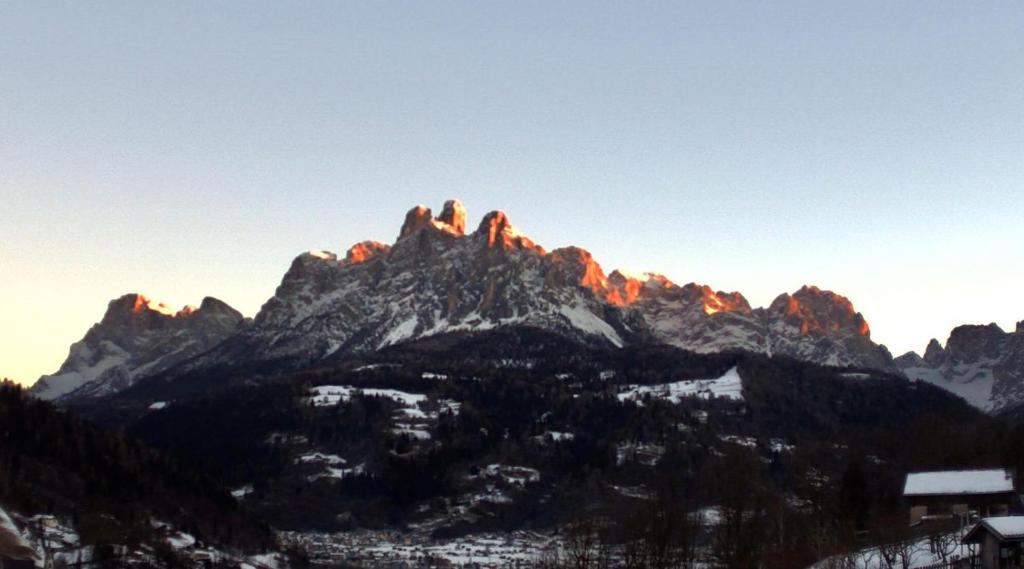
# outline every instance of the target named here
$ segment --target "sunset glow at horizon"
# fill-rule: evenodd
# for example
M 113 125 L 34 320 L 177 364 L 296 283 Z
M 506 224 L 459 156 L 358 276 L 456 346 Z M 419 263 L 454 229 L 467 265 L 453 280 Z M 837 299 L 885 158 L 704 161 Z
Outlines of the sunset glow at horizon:
M 138 291 L 171 315 L 212 295 L 251 317 L 269 299 L 295 256 L 312 248 L 344 253 L 365 239 L 393 243 L 408 209 L 421 202 L 438 214 L 447 198 L 460 198 L 468 210 L 467 233 L 491 210 L 503 210 L 518 231 L 548 251 L 572 244 L 588 250 L 607 276 L 618 267 L 654 271 L 678 283 L 707 283 L 714 291 L 741 292 L 753 307 L 767 307 L 776 296 L 810 284 L 846 296 L 867 321 L 863 329 L 897 355 L 946 338 L 955 325 L 995 323 L 1011 332 L 1024 313 L 1024 4 L 936 2 L 793 3 L 785 6 L 720 3 L 595 4 L 591 3 L 310 3 L 302 11 L 273 3 L 183 3 L 170 5 L 21 3 L 0 6 L 0 324 L 0 375 L 28 385 L 55 370 L 115 297 Z M 732 301 L 710 296 L 708 314 Z

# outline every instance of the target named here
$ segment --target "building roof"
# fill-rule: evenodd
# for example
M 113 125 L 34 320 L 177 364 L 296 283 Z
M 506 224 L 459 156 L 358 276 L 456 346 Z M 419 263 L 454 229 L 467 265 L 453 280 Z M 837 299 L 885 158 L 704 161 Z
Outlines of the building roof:
M 1003 469 L 987 469 L 985 470 L 966 470 L 908 473 L 904 488 L 904 496 L 965 495 L 992 494 L 1009 493 L 1015 490 L 1013 474 L 1009 470 Z
M 980 541 L 981 531 L 987 531 L 993 534 L 1001 541 L 1015 541 L 1024 540 L 1024 516 L 1004 516 L 981 519 L 963 538 L 963 542 L 968 543 L 975 543 Z

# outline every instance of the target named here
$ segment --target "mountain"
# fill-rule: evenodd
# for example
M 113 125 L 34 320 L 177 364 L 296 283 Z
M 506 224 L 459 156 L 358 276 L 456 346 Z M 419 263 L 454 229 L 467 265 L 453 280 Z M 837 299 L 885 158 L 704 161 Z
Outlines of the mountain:
M 613 290 L 605 295 L 608 300 L 624 307 L 633 320 L 643 322 L 654 338 L 669 344 L 700 353 L 710 353 L 738 349 L 771 355 L 785 355 L 825 365 L 891 369 L 892 359 L 887 349 L 872 342 L 867 322 L 846 297 L 807 285 L 794 293 L 780 295 L 766 308 L 753 309 L 740 293 L 715 292 L 708 286 L 691 283 L 680 287 L 661 275 L 647 274 L 641 279 L 625 276 L 617 270 L 608 278 Z
M 452 332 L 481 332 L 500 327 L 521 326 L 544 329 L 583 343 L 621 347 L 634 342 L 658 341 L 701 353 L 741 350 L 772 355 L 786 355 L 825 365 L 892 369 L 890 352 L 871 341 L 868 324 L 846 297 L 811 286 L 777 297 L 768 308 L 752 308 L 740 293 L 719 291 L 693 283 L 681 286 L 658 274 L 629 275 L 619 270 L 607 275 L 588 251 L 574 246 L 548 251 L 520 232 L 501 210 L 486 214 L 473 232 L 467 233 L 467 212 L 460 202 L 450 199 L 437 217 L 424 205 L 409 210 L 393 244 L 365 241 L 354 245 L 342 256 L 321 250 L 300 254 L 250 325 L 240 326 L 241 316 L 224 306 L 226 317 L 197 337 L 191 314 L 173 316 L 127 297 L 115 301 L 106 318 L 77 345 L 57 375 L 43 378 L 34 391 L 44 397 L 86 398 L 111 392 L 131 384 L 134 379 L 163 372 L 175 376 L 212 368 L 277 366 L 292 369 L 369 352 L 411 340 Z M 164 341 L 171 330 L 178 335 L 172 343 Z M 186 338 L 188 349 L 178 346 Z
M 211 349 L 243 326 L 244 319 L 240 313 L 221 301 L 207 296 L 198 308 L 187 306 L 176 312 L 139 294 L 127 294 L 110 302 L 102 320 L 90 328 L 83 339 L 71 346 L 69 356 L 55 374 L 41 377 L 30 392 L 43 399 L 98 397 L 122 390 L 132 385 L 137 378 L 159 373 Z
M 929 342 L 923 357 L 913 352 L 906 353 L 895 360 L 896 365 L 911 379 L 918 379 L 944 388 L 962 397 L 977 408 L 996 413 L 1024 404 L 1024 321 L 1018 323 L 1014 332 L 1007 333 L 994 323 L 986 325 L 964 325 L 953 328 L 944 348 L 935 338 Z
M 472 233 L 465 233 L 466 211 L 458 201 L 447 201 L 440 216 L 434 217 L 430 209 L 419 205 L 408 212 L 394 245 L 369 241 L 356 244 L 342 258 L 330 252 L 308 252 L 295 259 L 275 294 L 263 307 L 251 327 L 199 360 L 198 366 L 254 353 L 267 360 L 284 359 L 307 363 L 345 354 L 371 351 L 412 339 L 458 331 L 482 331 L 509 325 L 534 326 L 587 342 L 619 346 L 641 339 L 654 339 L 701 353 L 736 349 L 793 356 L 824 364 L 890 368 L 889 352 L 871 342 L 867 324 L 846 298 L 811 286 L 779 297 L 766 309 L 753 309 L 740 293 L 717 292 L 705 285 L 677 285 L 661 275 L 649 273 L 636 277 L 615 270 L 608 276 L 587 250 L 566 246 L 549 252 L 516 229 L 503 211 L 488 212 Z

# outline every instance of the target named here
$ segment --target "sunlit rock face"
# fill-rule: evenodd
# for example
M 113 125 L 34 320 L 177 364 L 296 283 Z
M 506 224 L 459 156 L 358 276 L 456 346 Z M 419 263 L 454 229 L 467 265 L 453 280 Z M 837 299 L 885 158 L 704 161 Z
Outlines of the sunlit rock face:
M 362 243 L 352 248 L 341 263 L 329 255 L 304 254 L 296 258 L 273 297 L 262 307 L 252 327 L 235 339 L 232 348 L 270 359 L 290 358 L 303 363 L 353 351 L 374 350 L 410 339 L 457 330 L 484 330 L 503 325 L 529 325 L 556 331 L 583 340 L 621 345 L 629 332 L 621 323 L 615 307 L 607 305 L 599 295 L 581 285 L 589 253 L 547 252 L 517 230 L 505 213 L 496 210 L 485 215 L 472 233 L 465 234 L 466 212 L 460 202 L 451 199 L 436 219 L 429 208 L 420 205 L 408 211 L 395 243 L 391 246 Z
M 386 255 L 390 250 L 390 246 L 374 241 L 366 241 L 356 244 L 349 248 L 346 254 L 345 261 L 348 264 L 355 264 L 369 260 L 379 255 Z
M 729 350 L 743 350 L 770 354 L 781 354 L 828 365 L 871 367 L 879 369 L 892 369 L 892 359 L 887 349 L 871 342 L 867 323 L 845 297 L 813 287 L 805 287 L 793 294 L 782 294 L 766 309 L 753 309 L 741 293 L 717 291 L 708 286 L 694 283 L 679 286 L 662 276 L 650 272 L 640 276 L 629 276 L 616 271 L 609 276 L 606 300 L 639 315 L 654 338 L 692 351 L 708 353 Z
M 437 217 L 428 206 L 418 205 L 407 211 L 392 245 L 367 240 L 351 246 L 343 257 L 330 252 L 312 250 L 295 258 L 274 294 L 248 326 L 235 327 L 188 353 L 205 352 L 174 369 L 186 371 L 217 365 L 270 362 L 296 367 L 359 352 L 370 351 L 413 339 L 455 331 L 475 331 L 513 325 L 539 327 L 579 341 L 620 346 L 630 342 L 656 341 L 703 353 L 738 350 L 787 355 L 824 364 L 890 369 L 893 361 L 884 347 L 872 344 L 866 321 L 843 296 L 811 287 L 781 296 L 766 309 L 753 309 L 743 295 L 693 283 L 679 285 L 656 273 L 631 274 L 617 270 L 607 274 L 587 250 L 572 245 L 547 251 L 516 228 L 506 213 L 494 210 L 483 216 L 472 233 L 467 233 L 467 211 L 458 200 L 448 200 Z M 139 311 L 163 330 L 170 321 L 194 315 L 174 313 L 146 301 Z M 138 373 L 132 366 L 136 359 L 116 355 L 123 361 L 115 367 L 132 378 L 167 366 L 148 366 Z M 91 352 L 68 360 L 88 360 L 93 367 L 116 361 L 95 357 Z M 130 318 L 118 330 L 146 330 Z M 49 378 L 38 389 L 55 393 Z
M 929 342 L 923 358 L 910 354 L 899 357 L 897 363 L 908 377 L 925 381 L 947 389 L 963 397 L 975 406 L 988 411 L 997 412 L 1024 404 L 1024 323 L 1018 323 L 1014 332 L 1008 333 L 994 323 L 986 325 L 964 325 L 953 328 L 944 348 L 936 339 Z
M 367 242 L 354 246 L 340 263 L 333 256 L 305 254 L 296 259 L 275 294 L 258 314 L 253 325 L 231 343 L 237 353 L 254 353 L 267 358 L 312 362 L 340 354 L 377 349 L 411 339 L 453 331 L 486 330 L 497 326 L 520 325 L 540 327 L 578 339 L 620 345 L 634 340 L 660 341 L 703 353 L 737 349 L 768 353 L 781 353 L 833 365 L 854 365 L 891 368 L 887 350 L 871 343 L 866 322 L 846 298 L 810 286 L 780 298 L 784 309 L 753 309 L 740 293 L 719 291 L 693 283 L 679 286 L 660 274 L 648 273 L 637 276 L 614 270 L 609 276 L 587 250 L 572 245 L 548 252 L 516 228 L 506 213 L 495 210 L 484 215 L 472 233 L 466 234 L 466 210 L 459 201 L 450 199 L 437 217 L 423 204 L 408 210 L 394 245 Z
M 83 339 L 71 346 L 69 356 L 55 374 L 44 376 L 30 389 L 32 393 L 46 400 L 64 397 L 85 398 L 110 394 L 129 387 L 137 378 L 158 373 L 209 350 L 234 333 L 244 324 L 242 315 L 223 302 L 207 296 L 198 308 L 187 306 L 177 311 L 133 292 L 111 301 L 101 321 L 90 328 Z
M 453 199 L 446 202 L 443 207 L 442 214 L 438 217 L 438 221 L 450 227 L 452 232 L 461 235 L 465 234 L 467 215 L 466 210 L 461 202 Z
M 889 370 L 892 366 L 892 356 L 885 347 L 872 342 L 870 338 L 870 328 L 862 315 L 856 311 L 848 299 L 831 291 L 822 290 L 813 286 L 805 286 L 792 294 L 785 294 L 778 296 L 765 311 L 764 320 L 768 327 L 769 352 L 776 354 L 783 354 L 808 361 L 839 366 L 858 366 Z

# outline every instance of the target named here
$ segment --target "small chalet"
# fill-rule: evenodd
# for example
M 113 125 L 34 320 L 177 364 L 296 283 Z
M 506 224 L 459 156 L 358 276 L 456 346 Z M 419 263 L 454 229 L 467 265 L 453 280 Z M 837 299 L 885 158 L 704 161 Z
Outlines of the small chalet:
M 963 538 L 963 543 L 980 545 L 979 563 L 975 566 L 981 569 L 1014 569 L 1022 567 L 1022 543 L 1024 543 L 1024 516 L 1006 516 L 981 519 Z
M 973 516 L 982 517 L 1007 516 L 1019 503 L 1012 471 L 1005 469 L 988 469 L 984 470 L 963 470 L 908 473 L 903 493 L 910 506 L 910 524 L 915 525 L 926 522 L 959 519 L 968 520 Z

